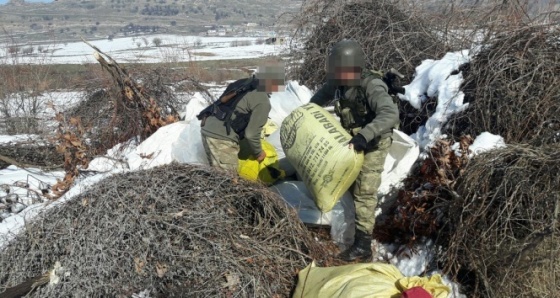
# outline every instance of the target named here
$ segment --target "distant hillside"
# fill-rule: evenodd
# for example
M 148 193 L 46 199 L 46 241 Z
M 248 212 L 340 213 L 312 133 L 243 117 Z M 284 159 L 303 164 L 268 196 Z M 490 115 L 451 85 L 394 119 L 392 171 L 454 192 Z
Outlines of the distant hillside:
M 270 29 L 278 23 L 286 24 L 290 19 L 284 13 L 297 12 L 301 6 L 301 0 L 143 0 L 58 0 L 50 4 L 27 3 L 22 0 L 12 0 L 8 5 L 0 5 L 0 28 L 14 38 L 21 40 L 35 40 L 49 38 L 55 38 L 61 40 L 76 40 L 80 34 L 89 38 L 149 33 L 175 33 L 198 34 L 210 29 L 212 25 L 225 25 L 236 26 L 238 32 L 245 30 L 244 25 L 249 31 Z M 235 34 L 232 30 L 228 29 L 228 34 Z M 280 16 L 286 16 L 278 21 Z M 248 28 L 246 23 L 251 23 Z

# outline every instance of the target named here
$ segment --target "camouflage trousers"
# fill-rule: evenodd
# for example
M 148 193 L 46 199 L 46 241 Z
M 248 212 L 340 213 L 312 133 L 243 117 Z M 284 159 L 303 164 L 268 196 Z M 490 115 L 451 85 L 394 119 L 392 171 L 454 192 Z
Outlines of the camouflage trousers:
M 238 159 L 239 145 L 235 142 L 227 140 L 220 139 L 209 137 L 202 135 L 202 142 L 208 159 L 211 166 L 220 168 L 229 171 L 233 171 L 237 172 L 238 164 Z
M 356 228 L 369 235 L 372 234 L 375 222 L 375 211 L 378 201 L 377 196 L 377 192 L 381 182 L 381 175 L 384 169 L 385 160 L 392 142 L 392 138 L 386 138 L 379 141 L 378 145 L 374 148 L 365 152 L 364 162 L 360 172 L 353 186 L 353 195 L 356 212 L 355 217 Z

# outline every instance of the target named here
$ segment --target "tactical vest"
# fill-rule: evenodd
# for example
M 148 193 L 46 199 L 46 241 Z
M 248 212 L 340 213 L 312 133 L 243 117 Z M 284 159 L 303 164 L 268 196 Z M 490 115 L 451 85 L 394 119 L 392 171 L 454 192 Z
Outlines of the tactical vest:
M 374 112 L 369 105 L 367 97 L 366 91 L 361 85 L 354 88 L 357 93 L 352 100 L 345 97 L 345 93 L 349 90 L 347 87 L 341 86 L 338 87 L 335 92 L 334 105 L 336 115 L 340 118 L 342 126 L 352 135 L 354 135 L 365 126 L 373 121 L 376 116 Z M 362 83 L 364 79 L 366 82 L 362 85 L 366 86 L 372 79 L 382 79 L 382 74 L 378 72 L 370 70 L 366 70 L 361 75 Z

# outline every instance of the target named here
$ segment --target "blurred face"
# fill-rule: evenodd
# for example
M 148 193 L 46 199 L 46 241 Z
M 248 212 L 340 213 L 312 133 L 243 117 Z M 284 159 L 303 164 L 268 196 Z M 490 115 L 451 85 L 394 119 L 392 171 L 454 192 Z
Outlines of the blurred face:
M 285 70 L 283 65 L 279 65 L 275 66 L 269 66 L 259 67 L 259 71 L 257 73 L 257 77 L 259 81 L 258 91 L 263 91 L 268 93 L 284 91 L 285 79 Z
M 266 79 L 265 81 L 264 88 L 265 86 L 264 91 L 268 93 L 276 92 L 280 92 L 284 91 L 285 87 L 285 83 L 284 80 L 278 79 Z
M 335 69 L 334 78 L 335 80 L 338 85 L 351 86 L 356 86 L 360 84 L 361 74 L 361 68 L 357 67 L 338 67 Z

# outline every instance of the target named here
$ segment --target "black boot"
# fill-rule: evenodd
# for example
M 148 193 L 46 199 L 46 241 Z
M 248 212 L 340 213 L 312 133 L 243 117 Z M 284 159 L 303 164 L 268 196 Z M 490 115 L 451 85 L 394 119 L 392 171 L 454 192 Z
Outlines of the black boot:
M 349 262 L 353 261 L 357 259 L 361 260 L 365 260 L 371 257 L 372 255 L 371 247 L 372 239 L 371 235 L 365 233 L 357 229 L 354 238 L 354 242 L 350 248 L 338 255 L 338 257 L 343 260 Z

